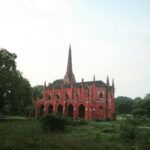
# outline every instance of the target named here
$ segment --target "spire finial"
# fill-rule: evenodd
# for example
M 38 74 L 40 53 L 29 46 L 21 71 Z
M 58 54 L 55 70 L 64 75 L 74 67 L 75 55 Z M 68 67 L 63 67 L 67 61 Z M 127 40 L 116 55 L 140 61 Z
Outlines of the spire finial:
M 115 88 L 114 81 L 114 79 L 112 79 L 112 87 Z
M 67 72 L 72 72 L 72 58 L 71 49 L 71 45 L 70 43 L 69 48 L 68 61 L 67 68 Z
M 93 80 L 95 83 L 95 75 L 94 73 Z
M 84 78 L 82 78 L 82 86 L 84 86 Z
M 74 82 L 76 82 L 75 79 L 72 69 L 72 60 L 71 47 L 71 43 L 69 46 L 69 50 L 68 59 L 67 70 L 66 74 L 64 78 L 64 84 L 76 83 Z
M 109 85 L 109 76 L 107 74 L 107 80 L 106 83 L 108 87 Z
M 46 80 L 44 83 L 44 90 L 46 90 Z

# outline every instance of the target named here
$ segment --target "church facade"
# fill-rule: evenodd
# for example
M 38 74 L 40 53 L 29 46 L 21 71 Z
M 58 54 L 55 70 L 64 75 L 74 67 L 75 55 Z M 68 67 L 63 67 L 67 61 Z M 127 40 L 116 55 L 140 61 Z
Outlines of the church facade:
M 52 86 L 48 88 L 47 88 L 46 83 L 45 81 L 43 92 L 43 98 L 36 101 L 35 102 L 35 114 L 36 116 L 40 116 L 45 114 L 49 114 L 54 112 L 57 113 L 57 112 L 65 116 L 71 117 L 75 119 L 82 118 L 86 120 L 113 120 L 115 117 L 114 95 L 115 92 L 114 81 L 112 81 L 112 85 L 109 84 L 109 78 L 107 77 L 106 83 L 100 80 L 96 81 L 94 76 L 93 80 L 92 81 L 88 81 L 84 82 L 83 78 L 81 82 L 76 82 L 75 77 L 73 73 L 72 66 L 72 62 L 71 47 L 70 45 L 69 50 L 68 61 L 66 74 L 65 74 L 64 78 L 61 83 L 57 84 L 52 84 Z

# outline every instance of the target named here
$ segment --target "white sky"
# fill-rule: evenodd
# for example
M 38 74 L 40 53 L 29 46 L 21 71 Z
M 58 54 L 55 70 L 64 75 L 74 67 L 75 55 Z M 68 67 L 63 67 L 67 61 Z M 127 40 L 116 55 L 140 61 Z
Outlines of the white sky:
M 108 74 L 111 80 L 114 77 L 116 89 L 116 96 L 128 96 L 134 98 L 138 96 L 144 97 L 146 93 L 150 93 L 150 42 L 150 0 L 77 0 L 0 0 L 0 47 L 5 48 L 9 51 L 17 54 L 17 65 L 19 70 L 22 71 L 24 76 L 30 81 L 31 85 L 43 84 L 45 80 L 48 82 L 52 82 L 53 80 L 63 78 L 66 72 L 69 44 L 70 42 L 72 47 L 73 69 L 77 81 L 80 82 L 82 77 L 86 81 L 93 80 L 93 75 L 95 74 L 97 80 L 101 80 L 105 81 Z

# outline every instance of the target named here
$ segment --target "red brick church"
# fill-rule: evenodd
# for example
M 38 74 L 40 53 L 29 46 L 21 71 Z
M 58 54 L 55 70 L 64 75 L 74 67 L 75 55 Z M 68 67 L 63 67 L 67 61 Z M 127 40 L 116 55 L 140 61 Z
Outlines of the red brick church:
M 95 80 L 95 76 L 94 75 L 93 81 L 87 81 L 85 82 L 82 78 L 82 82 L 76 82 L 75 77 L 73 73 L 72 67 L 72 63 L 71 46 L 69 48 L 68 62 L 67 66 L 67 70 L 63 80 L 58 84 L 53 83 L 50 88 L 46 87 L 46 83 L 45 81 L 43 92 L 43 97 L 42 99 L 38 99 L 35 103 L 35 112 L 36 116 L 44 115 L 49 113 L 58 112 L 64 116 L 67 116 L 72 117 L 75 119 L 79 118 L 83 118 L 86 120 L 94 120 L 92 119 L 101 120 L 106 120 L 108 119 L 113 120 L 115 116 L 114 99 L 114 94 L 115 90 L 114 85 L 114 81 L 112 81 L 112 85 L 109 84 L 109 80 L 108 76 L 107 79 L 106 83 L 100 80 Z

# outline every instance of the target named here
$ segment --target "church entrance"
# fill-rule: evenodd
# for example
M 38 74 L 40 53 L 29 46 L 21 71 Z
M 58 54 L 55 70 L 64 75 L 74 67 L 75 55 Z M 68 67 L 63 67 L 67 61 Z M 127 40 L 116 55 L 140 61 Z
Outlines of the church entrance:
M 68 115 L 69 117 L 73 117 L 73 109 L 74 109 L 72 105 L 69 105 L 68 110 Z
M 85 118 L 85 107 L 82 103 L 78 108 L 78 117 L 81 118 Z
M 49 105 L 48 113 L 51 114 L 49 113 L 53 113 L 53 106 L 51 105 Z
M 39 116 L 43 116 L 44 114 L 44 105 L 41 105 L 39 109 Z
M 62 105 L 59 105 L 58 108 L 58 114 L 59 112 L 62 116 L 63 112 L 63 108 Z

